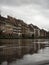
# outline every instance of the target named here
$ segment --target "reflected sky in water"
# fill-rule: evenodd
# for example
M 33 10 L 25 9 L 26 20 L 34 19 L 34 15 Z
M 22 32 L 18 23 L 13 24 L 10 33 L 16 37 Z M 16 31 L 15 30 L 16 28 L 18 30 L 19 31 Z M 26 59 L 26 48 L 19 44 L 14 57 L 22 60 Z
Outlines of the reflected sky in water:
M 39 50 L 37 54 L 29 55 L 29 54 L 24 56 L 22 59 L 17 59 L 17 60 L 12 62 L 8 64 L 6 61 L 1 64 L 2 65 L 30 65 L 35 63 L 38 62 L 49 60 L 49 48 L 47 46 L 47 48 Z
M 9 63 L 6 61 L 2 62 L 1 65 L 38 65 L 40 64 L 36 64 L 40 62 L 40 63 L 47 62 L 48 61 L 49 63 L 49 47 L 44 47 L 46 48 L 40 49 L 39 48 L 38 53 L 30 54 L 29 53 L 25 55 L 24 55 L 22 59 L 17 59 Z M 22 43 L 27 44 L 28 43 L 30 47 L 31 44 L 31 47 L 33 42 L 36 43 L 34 42 L 38 43 L 39 41 L 39 43 L 44 42 L 48 42 L 49 44 L 49 40 L 44 40 L 38 39 L 40 40 L 26 40 L 26 41 L 24 40 L 20 40 L 21 42 L 20 43 L 24 44 Z M 13 43 L 15 42 L 16 44 L 16 42 L 19 43 L 19 40 L 15 40 L 14 40 L 10 43 L 14 42 Z M 6 41 L 8 40 L 3 40 Z M 7 43 L 8 43 L 8 42 L 7 41 Z M 42 64 L 41 63 L 41 65 L 42 65 Z
M 49 48 L 48 47 L 46 48 L 42 50 L 43 49 L 39 50 L 39 53 L 31 55 L 26 55 L 22 58 L 24 59 L 18 60 L 8 65 L 25 65 L 33 63 L 42 61 L 47 60 L 49 60 Z

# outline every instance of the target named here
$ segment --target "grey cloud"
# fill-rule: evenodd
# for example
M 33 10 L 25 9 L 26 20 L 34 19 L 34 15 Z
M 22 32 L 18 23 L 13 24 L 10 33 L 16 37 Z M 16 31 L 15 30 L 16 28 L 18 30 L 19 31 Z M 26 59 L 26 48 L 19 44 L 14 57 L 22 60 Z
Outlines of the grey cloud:
M 49 18 L 49 10 L 43 10 L 42 13 L 45 17 Z
M 49 8 L 49 0 L 0 0 L 0 4 L 8 5 L 9 7 L 9 5 L 12 6 L 16 6 L 26 4 L 38 4 L 42 6 L 44 8 Z
M 17 5 L 27 4 L 32 2 L 29 0 L 0 0 L 0 4 L 9 5 L 13 6 L 12 5 L 14 6 Z

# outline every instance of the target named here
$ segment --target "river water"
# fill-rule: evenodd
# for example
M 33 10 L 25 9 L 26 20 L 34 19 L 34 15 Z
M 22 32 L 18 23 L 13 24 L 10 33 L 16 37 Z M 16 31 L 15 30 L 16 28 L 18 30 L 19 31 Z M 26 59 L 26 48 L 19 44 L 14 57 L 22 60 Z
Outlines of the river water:
M 6 61 L 1 62 L 1 65 L 49 65 L 49 47 L 45 47 L 45 48 L 38 49 L 38 52 L 36 53 L 31 54 L 27 53 L 29 54 L 24 54 L 22 58 L 18 59 L 17 57 L 17 59 L 10 62 Z M 35 43 L 37 42 L 38 43 L 42 43 L 40 42 L 44 43 L 43 42 L 47 44 L 48 42 L 49 44 L 49 40 L 48 39 L 44 39 L 40 40 L 36 41 L 38 40 L 31 41 Z M 30 40 L 29 44 L 31 42 Z M 28 42 L 27 41 L 27 43 L 28 43 Z M 25 52 L 25 51 L 24 50 L 24 52 Z M 1 60 L 1 59 L 0 58 L 0 60 Z

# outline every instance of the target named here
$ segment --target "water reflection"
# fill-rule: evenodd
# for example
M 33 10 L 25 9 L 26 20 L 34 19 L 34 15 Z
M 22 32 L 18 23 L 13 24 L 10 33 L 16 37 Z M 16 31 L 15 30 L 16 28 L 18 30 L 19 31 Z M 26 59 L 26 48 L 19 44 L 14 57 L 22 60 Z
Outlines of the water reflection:
M 0 43 L 2 43 L 0 46 L 0 61 L 1 65 L 24 65 L 28 63 L 33 63 L 34 61 L 39 61 L 39 59 L 41 60 L 48 59 L 49 59 L 47 52 L 49 52 L 48 48 L 45 48 L 44 43 L 47 42 L 45 43 L 49 42 L 48 39 L 3 39 L 5 40 L 0 39 Z M 43 56 L 43 59 L 40 58 L 42 58 Z M 1 46 L 2 46 L 2 47 L 1 48 Z M 41 50 L 40 51 L 40 49 L 41 49 Z M 24 55 L 25 55 L 25 56 L 24 57 Z M 21 60 L 21 58 L 22 58 L 22 59 Z M 19 61 L 19 59 L 20 59 L 20 60 Z M 5 62 L 4 63 L 4 61 L 5 61 Z M 38 59 L 38 60 L 37 60 L 37 59 Z
M 46 63 L 47 61 L 49 61 L 49 48 L 48 47 L 44 49 L 39 50 L 39 53 L 36 54 L 33 54 L 33 55 L 28 54 L 23 57 L 22 59 L 18 59 L 8 64 L 6 61 L 2 63 L 1 65 L 38 65 L 39 64 L 39 65 L 42 65 L 42 63 Z M 40 63 L 37 62 L 40 62 Z M 47 51 L 48 51 L 48 52 Z M 41 63 L 41 64 L 40 64 Z M 44 64 L 43 65 L 44 65 Z
M 43 49 L 39 50 L 39 53 L 38 54 L 29 55 L 30 54 L 26 55 L 23 57 L 24 58 L 19 60 L 19 59 L 17 61 L 14 61 L 8 65 L 31 65 L 31 64 L 34 65 L 35 63 L 40 62 L 41 63 L 41 61 L 45 61 L 46 62 L 46 60 L 49 60 L 49 48 L 45 48 L 44 50 Z M 47 51 L 48 51 L 48 52 Z M 43 62 L 42 62 L 43 63 Z

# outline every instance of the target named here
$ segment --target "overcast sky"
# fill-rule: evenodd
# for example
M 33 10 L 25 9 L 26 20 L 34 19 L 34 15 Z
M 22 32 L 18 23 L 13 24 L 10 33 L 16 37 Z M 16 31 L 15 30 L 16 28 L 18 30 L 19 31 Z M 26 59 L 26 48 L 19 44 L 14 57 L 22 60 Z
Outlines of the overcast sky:
M 11 15 L 12 16 L 23 20 L 27 23 L 30 24 L 28 23 L 32 23 L 36 25 L 41 28 L 43 28 L 47 30 L 49 30 L 49 0 L 0 0 L 0 12 L 2 15 L 3 16 Z

